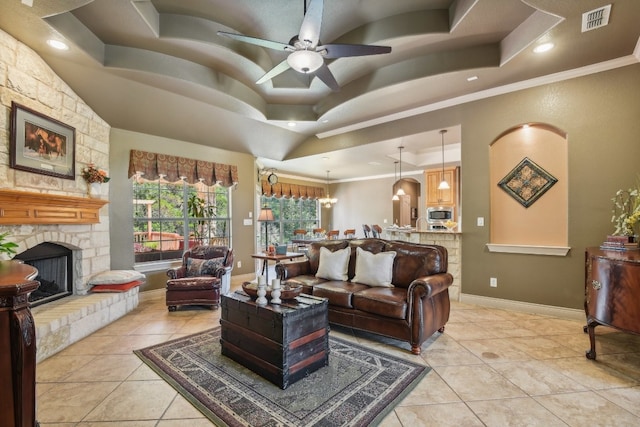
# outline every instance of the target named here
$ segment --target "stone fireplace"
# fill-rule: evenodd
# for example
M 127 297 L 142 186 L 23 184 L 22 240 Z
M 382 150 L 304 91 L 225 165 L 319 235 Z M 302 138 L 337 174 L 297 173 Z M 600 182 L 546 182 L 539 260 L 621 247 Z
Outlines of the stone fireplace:
M 48 259 L 48 255 L 41 256 L 42 252 L 54 248 L 54 258 L 66 258 L 64 265 L 39 266 L 50 275 L 46 280 L 58 282 L 69 281 L 62 292 L 65 296 L 32 308 L 36 329 L 36 357 L 39 362 L 123 316 L 138 305 L 138 287 L 122 293 L 90 293 L 89 279 L 95 274 L 110 270 L 110 245 L 107 200 L 103 199 L 0 189 L 0 232 L 8 232 L 11 240 L 18 244 L 17 258 L 29 263 L 35 258 Z

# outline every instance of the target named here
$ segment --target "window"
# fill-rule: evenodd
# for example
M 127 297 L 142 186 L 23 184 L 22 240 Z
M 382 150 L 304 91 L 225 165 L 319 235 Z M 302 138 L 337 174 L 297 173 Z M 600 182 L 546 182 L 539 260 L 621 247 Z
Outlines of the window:
M 272 209 L 274 216 L 274 221 L 267 224 L 267 244 L 285 244 L 291 241 L 293 237 L 293 231 L 297 229 L 307 229 L 310 235 L 313 228 L 317 228 L 320 223 L 319 208 L 317 200 L 313 199 L 274 197 L 261 196 L 261 206 L 266 206 Z M 265 248 L 265 227 L 261 224 L 258 246 L 260 248 Z
M 231 221 L 230 216 L 230 189 L 216 185 L 209 187 L 202 183 L 190 184 L 183 182 L 172 183 L 161 181 L 148 182 L 136 176 L 133 180 L 134 233 L 133 238 L 135 263 L 180 259 L 185 248 L 201 244 L 222 245 L 230 246 Z

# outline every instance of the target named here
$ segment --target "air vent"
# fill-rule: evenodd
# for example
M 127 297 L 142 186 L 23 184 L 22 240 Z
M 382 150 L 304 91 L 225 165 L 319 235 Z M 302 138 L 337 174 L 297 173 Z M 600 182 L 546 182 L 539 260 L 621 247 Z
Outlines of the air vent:
M 582 16 L 582 32 L 584 32 L 599 28 L 607 25 L 609 21 L 611 6 L 612 5 L 608 5 L 588 12 L 585 12 Z

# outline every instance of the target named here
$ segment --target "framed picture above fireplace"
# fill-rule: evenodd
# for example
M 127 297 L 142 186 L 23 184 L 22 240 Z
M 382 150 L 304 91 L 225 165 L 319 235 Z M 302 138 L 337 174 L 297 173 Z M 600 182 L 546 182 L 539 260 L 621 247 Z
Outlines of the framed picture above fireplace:
M 12 101 L 11 113 L 10 144 L 10 168 L 67 179 L 75 180 L 75 128 L 74 128 Z

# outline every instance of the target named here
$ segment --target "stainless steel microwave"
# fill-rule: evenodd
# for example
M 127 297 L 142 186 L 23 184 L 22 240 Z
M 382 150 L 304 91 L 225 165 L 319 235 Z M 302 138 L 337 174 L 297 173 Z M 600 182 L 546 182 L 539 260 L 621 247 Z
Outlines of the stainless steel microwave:
M 427 208 L 427 222 L 432 224 L 435 223 L 439 223 L 444 222 L 448 220 L 453 220 L 453 207 L 444 207 L 431 207 Z

